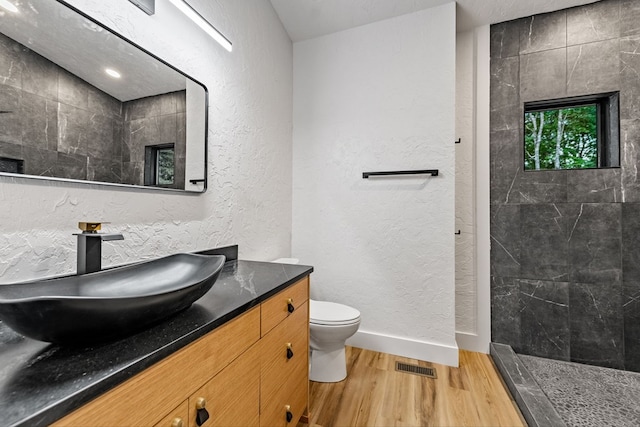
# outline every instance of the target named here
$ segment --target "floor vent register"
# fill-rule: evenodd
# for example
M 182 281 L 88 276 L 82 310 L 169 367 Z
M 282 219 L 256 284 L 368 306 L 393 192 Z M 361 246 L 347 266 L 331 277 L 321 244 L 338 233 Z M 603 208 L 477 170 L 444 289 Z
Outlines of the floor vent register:
M 396 371 L 409 373 L 417 375 L 424 376 L 430 378 L 437 378 L 436 372 L 435 368 L 418 366 L 419 365 L 408 364 L 400 362 L 396 362 Z

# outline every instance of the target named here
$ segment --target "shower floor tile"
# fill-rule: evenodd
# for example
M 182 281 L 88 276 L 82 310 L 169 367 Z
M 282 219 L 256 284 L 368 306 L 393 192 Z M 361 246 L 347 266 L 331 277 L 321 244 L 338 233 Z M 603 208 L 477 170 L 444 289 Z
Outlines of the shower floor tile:
M 640 373 L 631 372 L 560 361 L 518 354 L 519 357 L 540 386 L 564 421 L 569 426 L 620 426 L 636 427 L 640 425 Z

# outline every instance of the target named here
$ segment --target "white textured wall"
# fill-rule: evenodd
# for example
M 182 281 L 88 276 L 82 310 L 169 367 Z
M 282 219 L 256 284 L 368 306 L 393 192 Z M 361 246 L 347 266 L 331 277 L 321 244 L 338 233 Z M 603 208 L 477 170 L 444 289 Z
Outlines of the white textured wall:
M 475 266 L 475 189 L 474 184 L 475 166 L 474 149 L 475 145 L 474 130 L 474 32 L 465 32 L 456 34 L 456 139 L 461 138 L 461 143 L 455 145 L 456 180 L 455 184 L 455 203 L 456 229 L 462 233 L 455 238 L 455 257 L 456 261 L 455 272 L 456 294 L 456 331 L 466 333 L 476 333 L 476 289 Z
M 268 0 L 239 1 L 235 0 L 191 0 L 190 4 L 234 42 L 234 52 L 228 53 L 178 12 L 165 0 L 156 1 L 156 14 L 150 17 L 125 0 L 70 0 L 71 3 L 167 61 L 176 64 L 185 72 L 206 85 L 209 90 L 209 190 L 203 195 L 185 195 L 146 191 L 125 190 L 68 183 L 56 183 L 0 177 L 0 283 L 75 271 L 75 240 L 76 222 L 83 220 L 111 221 L 106 230 L 124 232 L 125 241 L 104 243 L 105 266 L 174 253 L 237 243 L 243 258 L 269 259 L 289 255 L 291 226 L 292 44 Z
M 454 150 L 455 110 L 455 3 L 386 20 L 294 44 L 294 126 L 293 255 L 315 267 L 312 289 L 312 297 L 345 303 L 359 309 L 362 314 L 361 329 L 351 342 L 355 345 L 457 365 L 455 337 L 454 217 L 455 154 Z M 362 179 L 362 171 L 417 169 L 439 168 L 440 177 Z
M 456 145 L 456 224 L 461 233 L 456 240 L 456 337 L 459 347 L 467 350 L 488 353 L 491 338 L 490 317 L 489 236 L 489 54 L 489 25 L 466 32 L 457 34 L 456 89 L 456 131 L 462 142 Z

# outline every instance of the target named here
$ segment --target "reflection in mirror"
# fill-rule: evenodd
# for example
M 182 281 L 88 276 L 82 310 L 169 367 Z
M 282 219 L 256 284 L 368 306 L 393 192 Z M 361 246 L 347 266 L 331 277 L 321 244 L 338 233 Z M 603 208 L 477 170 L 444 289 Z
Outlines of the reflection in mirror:
M 0 174 L 5 175 L 73 180 L 202 192 L 206 187 L 206 126 L 207 92 L 204 86 L 61 2 L 50 0 L 10 0 L 16 11 L 0 8 Z

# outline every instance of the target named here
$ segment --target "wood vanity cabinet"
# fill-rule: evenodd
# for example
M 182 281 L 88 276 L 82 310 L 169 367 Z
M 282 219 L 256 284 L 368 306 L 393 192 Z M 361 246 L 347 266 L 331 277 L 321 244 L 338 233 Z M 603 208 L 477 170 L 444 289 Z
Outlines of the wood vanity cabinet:
M 107 427 L 112 426 L 197 427 L 198 408 L 203 408 L 209 417 L 201 427 L 230 426 L 295 426 L 308 405 L 308 318 L 308 298 L 309 278 L 305 277 L 261 304 L 213 331 L 54 423 L 53 427 Z
M 154 427 L 188 427 L 189 411 L 189 401 L 185 400 L 184 402 L 168 414 L 160 421 L 156 423 Z

